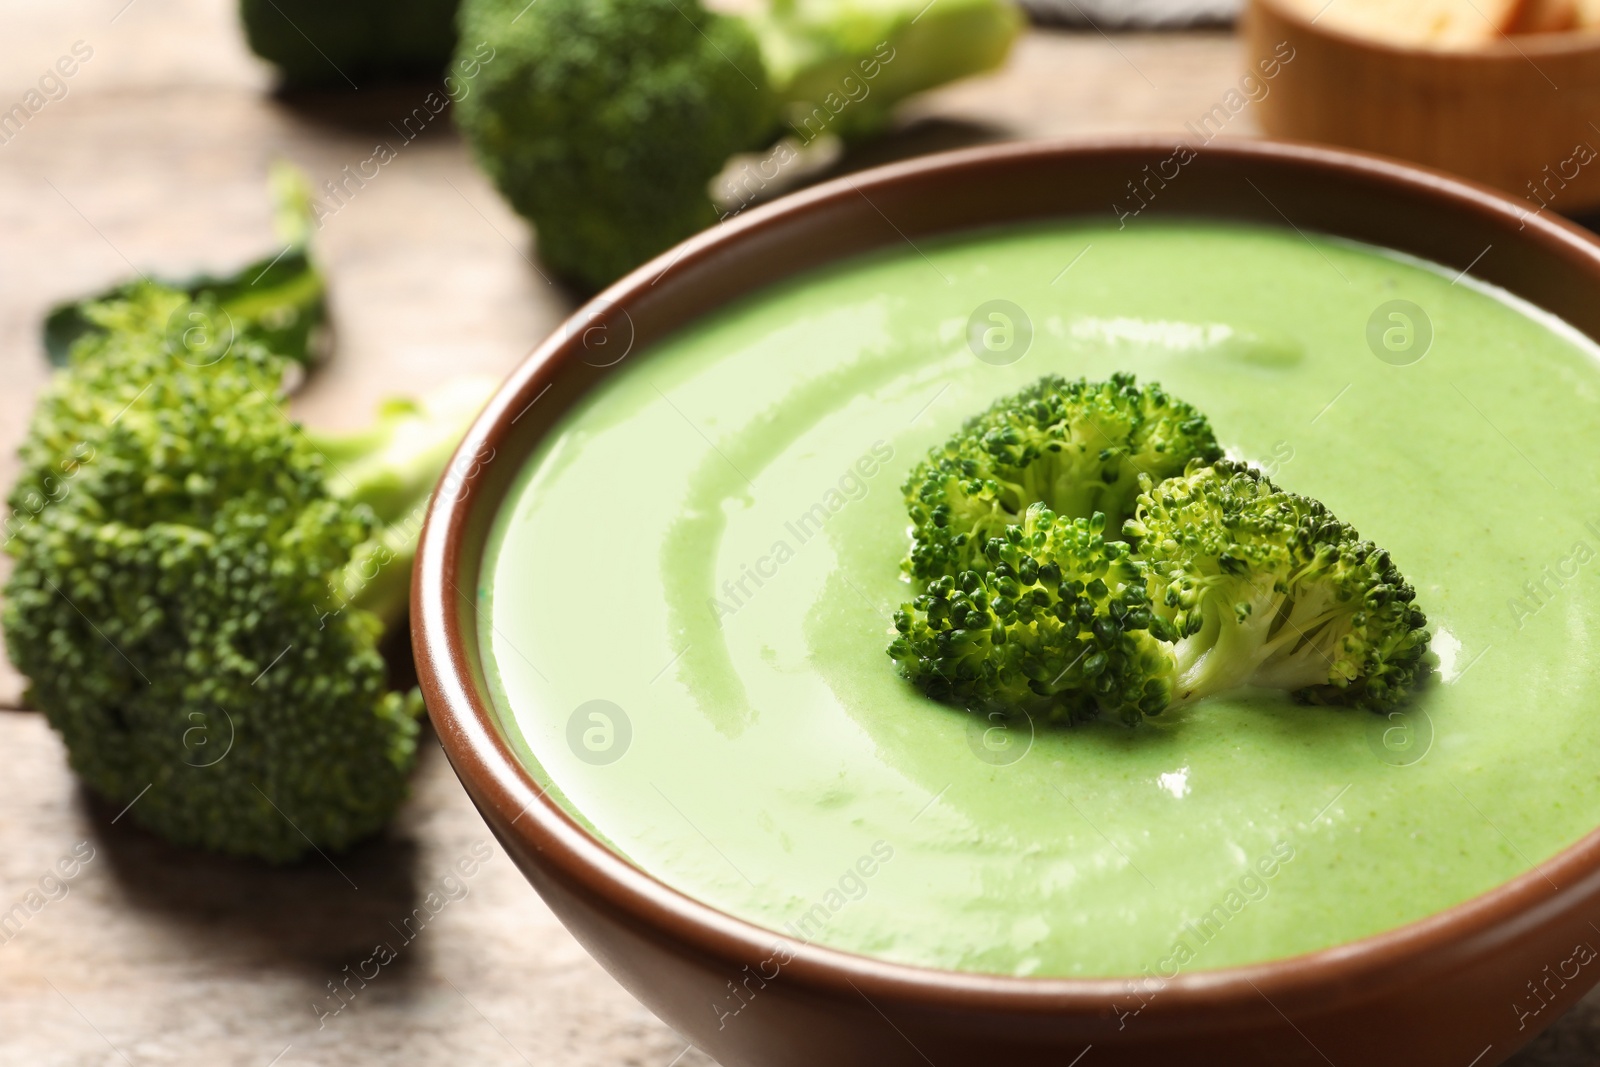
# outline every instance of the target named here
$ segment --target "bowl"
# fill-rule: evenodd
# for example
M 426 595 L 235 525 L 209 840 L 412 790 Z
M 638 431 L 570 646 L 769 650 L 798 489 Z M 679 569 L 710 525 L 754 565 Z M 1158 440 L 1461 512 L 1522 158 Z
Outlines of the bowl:
M 1282 0 L 1252 0 L 1243 23 L 1246 53 L 1252 72 L 1290 55 L 1253 105 L 1263 129 L 1271 136 L 1314 141 L 1385 154 L 1456 173 L 1515 194 L 1529 213 L 1553 210 L 1573 215 L 1600 206 L 1600 32 L 1581 31 L 1503 36 L 1484 48 L 1453 50 L 1393 44 L 1332 29 Z
M 649 360 L 651 343 L 732 300 L 802 271 L 925 236 L 1029 220 L 1114 213 L 1130 180 L 1182 157 L 1181 169 L 1143 209 L 1154 216 L 1202 216 L 1318 231 L 1401 250 L 1500 285 L 1600 339 L 1600 243 L 1554 216 L 1531 217 L 1510 197 L 1402 163 L 1328 148 L 1269 142 L 1218 142 L 1197 153 L 1154 140 L 1004 145 L 929 157 L 845 177 L 751 211 L 692 239 L 614 284 L 535 350 L 505 383 L 472 428 L 430 507 L 413 581 L 413 639 L 421 684 L 438 735 L 463 784 L 508 854 L 587 950 L 653 1012 L 727 1067 L 1040 1065 L 1115 1064 L 1430 1065 L 1489 1067 L 1527 1041 L 1600 978 L 1600 968 L 1564 973 L 1576 946 L 1600 939 L 1588 917 L 1600 913 L 1600 832 L 1476 899 L 1401 928 L 1298 957 L 1159 980 L 1019 978 L 923 969 L 799 942 L 694 900 L 628 863 L 565 813 L 511 750 L 493 709 L 479 647 L 475 598 L 491 520 L 541 435 L 626 355 Z M 721 1025 L 713 1006 L 750 967 L 769 977 L 732 1025 Z M 1519 1011 L 1537 981 L 1545 1009 Z

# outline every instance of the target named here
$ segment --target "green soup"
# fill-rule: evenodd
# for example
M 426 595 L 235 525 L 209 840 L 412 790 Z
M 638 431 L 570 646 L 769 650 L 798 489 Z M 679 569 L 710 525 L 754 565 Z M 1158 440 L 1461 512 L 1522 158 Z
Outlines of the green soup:
M 1600 729 L 1592 680 L 1600 659 L 1600 486 L 1585 460 L 1600 453 L 1600 368 L 1594 347 L 1568 327 L 1466 277 L 1372 249 L 1288 231 L 1196 224 L 1042 225 L 918 243 L 809 274 L 736 304 L 627 362 L 563 420 L 529 463 L 498 518 L 479 596 L 496 703 L 520 754 L 570 811 L 637 866 L 695 898 L 792 937 L 910 964 L 1013 975 L 1169 975 L 1310 951 L 1417 920 L 1524 872 L 1600 824 Z M 885 652 L 893 609 L 912 595 L 897 569 L 908 540 L 900 484 L 912 464 L 980 407 L 1048 373 L 1103 378 L 1118 370 L 1155 380 L 1207 413 L 1228 452 L 1265 466 L 1285 488 L 1315 496 L 1393 554 L 1431 620 L 1440 672 L 1403 717 L 1297 705 L 1281 693 L 1242 690 L 1142 727 L 1009 728 L 929 700 L 899 678 Z

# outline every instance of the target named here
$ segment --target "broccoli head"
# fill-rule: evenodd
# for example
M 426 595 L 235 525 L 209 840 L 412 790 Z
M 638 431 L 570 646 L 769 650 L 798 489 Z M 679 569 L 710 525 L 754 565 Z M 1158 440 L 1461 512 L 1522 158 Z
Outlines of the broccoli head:
M 497 58 L 481 70 L 475 90 L 458 104 L 458 117 L 483 167 L 519 213 L 536 222 L 540 256 L 559 273 L 596 289 L 685 237 L 712 224 L 716 217 L 706 188 L 730 155 L 761 143 L 774 127 L 778 117 L 754 37 L 741 20 L 706 12 L 696 0 L 542 0 L 517 18 L 526 5 L 515 0 L 484 0 L 463 5 L 462 40 L 490 42 Z
M 1019 520 L 985 543 L 984 568 L 938 577 L 927 584 L 926 591 L 894 615 L 898 635 L 888 649 L 904 674 L 931 696 L 980 710 L 1023 711 L 1047 721 L 1076 722 L 1107 714 L 1131 723 L 1146 714 L 1159 714 L 1167 704 L 1171 653 L 1158 634 L 1170 633 L 1149 609 L 1146 570 L 1124 542 L 1106 541 L 1104 514 L 1069 521 L 1035 502 Z
M 717 220 L 708 187 L 731 156 L 770 146 L 787 121 L 808 140 L 824 132 L 850 138 L 881 129 L 893 104 L 913 92 L 1000 64 L 1021 24 L 1009 0 L 832 0 L 780 0 L 748 18 L 711 12 L 691 0 L 464 0 L 459 20 L 461 49 L 491 46 L 495 62 L 484 64 L 474 89 L 458 105 L 458 120 L 484 169 L 517 211 L 535 223 L 540 254 L 558 273 L 587 288 L 598 288 Z
M 1351 705 L 1383 712 L 1406 698 L 1423 672 L 1430 638 L 1426 617 L 1414 603 L 1415 594 L 1386 551 L 1363 539 L 1317 500 L 1280 490 L 1260 470 L 1225 460 L 1156 484 L 1147 479 L 1126 531 L 1149 570 L 1154 611 L 1177 633 L 1171 703 L 1182 705 L 1219 691 L 1247 685 L 1288 690 L 1309 703 Z
M 30 683 L 30 699 L 62 736 L 72 766 L 89 787 L 148 828 L 178 843 L 283 862 L 314 848 L 339 849 L 381 829 L 403 797 L 415 750 L 419 697 L 389 690 L 378 643 L 386 625 L 403 612 L 408 535 L 414 538 L 428 484 L 438 475 L 463 424 L 454 411 L 431 432 L 431 448 L 417 444 L 425 419 L 418 409 L 391 409 L 381 431 L 361 436 L 362 449 L 315 441 L 287 418 L 279 406 L 286 361 L 248 336 L 174 350 L 169 324 L 195 307 L 181 291 L 143 284 L 117 300 L 85 309 L 97 329 L 83 337 L 37 405 L 12 503 L 46 501 L 6 542 L 16 564 L 5 590 L 3 623 L 9 655 Z M 385 454 L 408 464 L 405 472 L 387 470 Z M 424 487 L 413 497 L 393 490 L 400 485 Z
M 1104 715 L 1130 724 L 1244 685 L 1289 691 L 1300 701 L 1386 711 L 1405 700 L 1429 669 L 1427 620 L 1391 558 L 1314 499 L 1282 491 L 1256 468 L 1222 458 L 1203 416 L 1151 385 L 1139 390 L 1128 377 L 1105 383 L 1046 381 L 995 404 L 929 457 L 906 482 L 914 543 L 906 568 L 923 591 L 894 615 L 896 635 L 887 651 L 904 675 L 933 697 L 977 710 L 1022 712 L 1048 721 L 1075 722 Z M 1106 512 L 1131 515 L 1116 528 Z
M 1000 399 L 927 456 L 908 476 L 904 489 L 914 537 L 905 570 L 920 581 L 982 568 L 984 548 L 1036 502 L 1068 520 L 1104 514 L 1107 531 L 1118 531 L 1133 509 L 1142 475 L 1159 480 L 1179 473 L 1192 461 L 1211 462 L 1222 455 L 1206 417 L 1152 383 L 1139 387 L 1131 375 L 1116 375 L 1106 382 L 1070 381 L 1051 375 L 1018 393 Z
M 458 0 L 241 0 L 241 17 L 249 44 L 253 52 L 277 66 L 285 84 L 294 87 L 345 86 L 374 78 L 437 77 L 450 60 L 456 41 L 455 22 Z

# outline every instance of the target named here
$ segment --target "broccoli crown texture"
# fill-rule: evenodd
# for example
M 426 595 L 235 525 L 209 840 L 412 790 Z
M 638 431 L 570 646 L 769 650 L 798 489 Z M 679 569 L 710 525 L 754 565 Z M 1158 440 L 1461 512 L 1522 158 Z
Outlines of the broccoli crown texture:
M 517 211 L 534 222 L 540 254 L 555 271 L 588 290 L 599 288 L 718 219 L 708 189 L 732 155 L 769 148 L 786 126 L 804 144 L 824 135 L 848 139 L 879 131 L 888 121 L 891 107 L 907 95 L 1002 63 L 1022 20 L 1011 0 L 779 0 L 744 17 L 708 12 L 698 0 L 463 0 L 459 21 L 461 55 L 486 44 L 494 54 L 456 110 L 458 121 L 486 172 Z
M 1222 455 L 1206 417 L 1154 384 L 1137 385 L 1132 375 L 1117 375 L 1107 382 L 1069 381 L 1051 375 L 1018 393 L 1000 399 L 931 453 L 910 474 L 903 488 L 913 525 L 913 542 L 905 567 L 912 578 L 926 580 L 983 568 L 984 547 L 1037 502 L 1067 520 L 1104 514 L 1107 530 L 1118 532 L 1135 504 L 1141 475 L 1161 479 L 1181 472 L 1192 459 L 1208 463 Z
M 1037 503 L 985 545 L 984 568 L 930 580 L 924 593 L 894 615 L 898 635 L 888 649 L 904 674 L 932 696 L 982 710 L 1022 710 L 1049 721 L 1076 722 L 1104 713 L 1130 722 L 1165 709 L 1171 684 L 1172 655 L 1155 633 L 1166 633 L 1149 608 L 1145 567 L 1131 556 L 1127 543 L 1104 540 L 1105 516 L 1066 520 Z
M 1065 723 L 1106 716 L 1129 724 L 1246 685 L 1287 690 L 1304 702 L 1387 710 L 1405 700 L 1429 669 L 1427 621 L 1391 558 L 1314 499 L 1282 491 L 1255 467 L 1222 459 L 1204 417 L 1151 384 L 1142 389 L 1123 376 L 1106 383 L 1043 381 L 982 413 L 913 472 L 905 487 L 914 541 L 906 568 L 923 591 L 894 615 L 896 635 L 887 651 L 905 676 L 936 698 L 986 712 L 1010 710 Z M 1132 515 L 1111 528 L 1107 512 Z
M 373 509 L 330 490 L 331 465 L 278 407 L 284 361 L 248 338 L 199 359 L 193 346 L 173 351 L 168 324 L 192 307 L 182 292 L 148 285 L 86 312 L 99 328 L 82 339 L 38 403 L 11 504 L 33 516 L 7 538 L 16 565 L 5 590 L 3 621 L 9 656 L 30 681 L 30 697 L 64 739 L 73 768 L 91 788 L 151 830 L 182 844 L 284 862 L 312 847 L 338 849 L 380 829 L 403 797 L 416 746 L 418 698 L 387 691 L 378 616 L 346 602 L 338 586 L 353 555 L 382 532 Z
M 1248 685 L 1290 690 L 1306 702 L 1387 709 L 1407 697 L 1424 665 L 1430 637 L 1424 613 L 1414 603 L 1414 593 L 1386 551 L 1365 540 L 1318 501 L 1281 490 L 1254 467 L 1223 461 L 1156 484 L 1147 479 L 1126 531 L 1149 570 L 1153 608 L 1180 636 L 1175 645 L 1178 669 L 1172 703 L 1181 704 L 1222 690 Z
M 488 41 L 496 59 L 482 68 L 473 91 L 458 104 L 457 117 L 486 172 L 519 213 L 535 221 L 540 254 L 555 271 L 589 288 L 598 288 L 717 219 L 707 189 L 731 154 L 760 146 L 773 132 L 778 115 L 754 36 L 741 20 L 706 12 L 696 0 L 542 0 L 530 9 L 523 0 L 468 0 L 461 12 L 462 42 Z
M 296 87 L 327 86 L 352 87 L 373 78 L 437 77 L 449 61 L 456 43 L 455 21 L 457 0 L 241 0 L 240 12 L 249 45 L 254 52 L 279 68 L 285 84 Z

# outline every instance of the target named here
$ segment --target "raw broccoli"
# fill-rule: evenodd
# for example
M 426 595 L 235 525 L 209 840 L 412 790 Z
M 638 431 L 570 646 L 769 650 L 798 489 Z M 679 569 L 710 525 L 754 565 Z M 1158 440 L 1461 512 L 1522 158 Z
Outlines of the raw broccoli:
M 922 461 L 908 476 L 904 489 L 914 537 L 905 570 L 913 579 L 926 580 L 984 567 L 983 554 L 988 541 L 1018 521 L 1029 506 L 1039 502 L 1064 519 L 1087 519 L 1099 511 L 1114 537 L 1132 511 L 1141 476 L 1162 479 L 1182 472 L 1191 460 L 1211 462 L 1222 455 L 1206 417 L 1152 383 L 1139 387 L 1131 375 L 1116 375 L 1106 382 L 1071 381 L 1051 375 L 1020 392 L 1000 399 Z
M 1183 705 L 1220 691 L 1247 685 L 1288 690 L 1308 703 L 1349 705 L 1384 711 L 1407 698 L 1425 665 L 1430 636 L 1425 615 L 1414 603 L 1415 594 L 1387 552 L 1367 541 L 1315 499 L 1279 490 L 1262 472 L 1244 464 L 1224 461 L 1154 485 L 1146 479 L 1135 515 L 1125 527 L 1148 571 L 1155 614 L 1169 625 L 1175 639 L 1171 705 Z
M 982 568 L 932 579 L 925 592 L 894 615 L 897 635 L 888 650 L 906 676 L 932 696 L 981 711 L 1023 711 L 1047 721 L 1076 722 L 1092 718 L 1103 710 L 1131 724 L 1146 714 L 1158 714 L 1168 702 L 1171 651 L 1156 634 L 1166 632 L 1150 610 L 1145 567 L 1132 557 L 1127 543 L 1106 540 L 1104 514 L 1068 521 L 1035 502 L 1014 525 L 986 542 Z
M 461 50 L 492 47 L 474 90 L 459 103 L 458 119 L 484 168 L 516 210 L 535 223 L 541 255 L 558 273 L 586 287 L 598 288 L 717 219 L 707 188 L 731 155 L 764 149 L 777 139 L 786 124 L 807 142 L 824 132 L 855 139 L 884 127 L 892 107 L 907 95 L 1000 65 L 1021 25 L 1011 0 L 773 0 L 771 8 L 745 18 L 711 12 L 690 0 L 464 0 L 460 17 Z
M 367 80 L 438 76 L 450 60 L 456 42 L 455 23 L 457 0 L 241 0 L 241 17 L 251 50 L 279 68 L 285 84 L 293 87 L 334 86 L 356 88 Z
M 381 829 L 402 799 L 415 750 L 419 697 L 389 690 L 377 642 L 403 613 L 406 580 L 423 503 L 481 394 L 436 406 L 390 405 L 376 430 L 345 440 L 308 435 L 282 413 L 279 389 L 289 362 L 252 338 L 184 336 L 192 347 L 174 350 L 168 323 L 194 307 L 183 292 L 151 284 L 85 312 L 98 328 L 81 339 L 39 401 L 22 453 L 24 470 L 10 497 L 15 513 L 30 516 L 6 538 L 16 565 L 5 589 L 3 628 L 11 660 L 30 681 L 30 699 L 62 736 L 73 768 L 92 790 L 145 826 L 174 842 L 284 862 L 311 848 L 340 849 Z
M 1220 458 L 1202 417 L 1168 397 L 1155 410 L 1183 413 L 1191 455 L 1181 475 L 1139 472 L 1131 499 L 1120 468 L 1089 464 L 1049 436 L 1033 437 L 1048 404 L 1037 387 L 1000 403 L 969 425 L 907 483 L 915 543 L 909 570 L 925 590 L 894 615 L 897 634 L 887 651 L 903 673 L 931 696 L 978 710 L 1022 712 L 1049 721 L 1075 722 L 1103 715 L 1129 724 L 1237 687 L 1286 689 L 1302 702 L 1387 710 L 1406 700 L 1429 668 L 1427 621 L 1391 557 L 1312 499 L 1283 491 L 1254 467 Z M 1008 478 L 940 476 L 942 464 L 983 463 L 982 456 L 1067 456 L 1069 462 L 1028 480 L 1007 465 Z M 1106 515 L 1097 509 L 1088 518 L 1054 514 L 1056 503 L 1130 508 L 1120 540 L 1106 540 Z M 1126 396 L 1133 383 L 1122 379 L 1115 386 L 1075 383 L 1074 396 Z M 1141 465 L 1172 458 L 1173 451 L 1145 452 Z M 974 440 L 992 441 L 968 461 Z M 1112 464 L 1120 453 L 1110 449 L 1100 458 Z M 1065 395 L 1057 382 L 1043 396 Z

